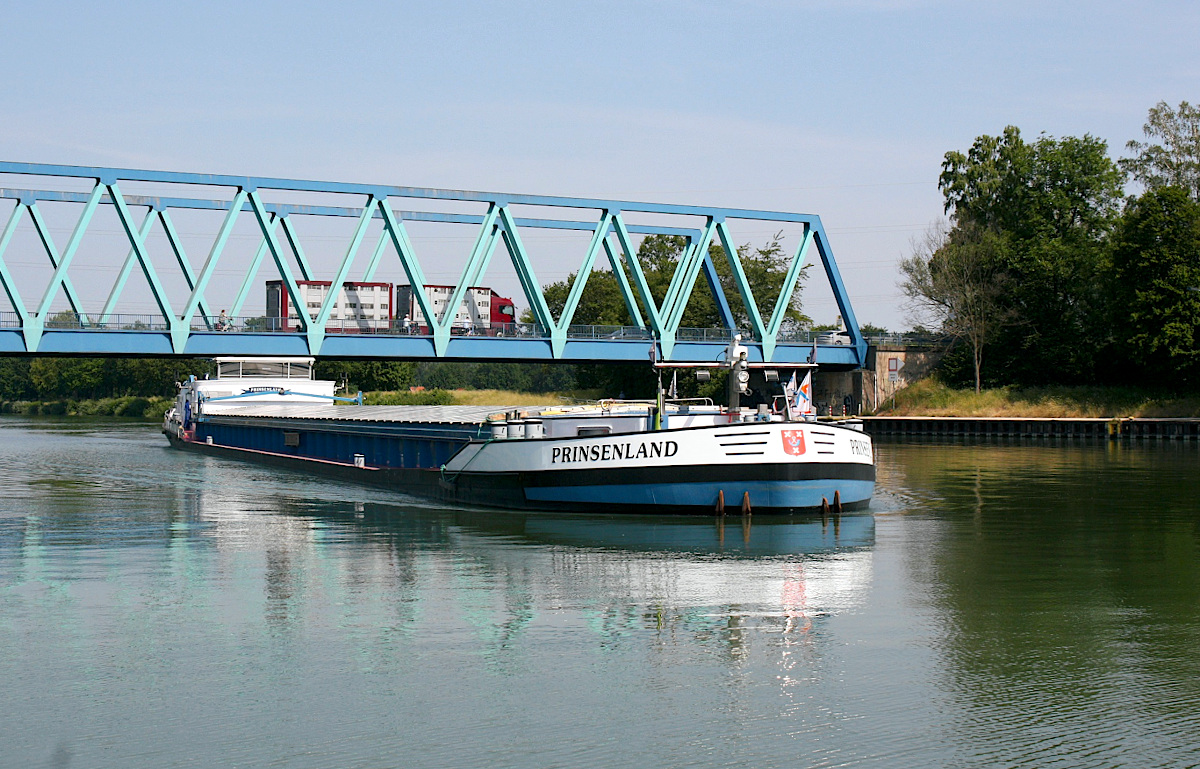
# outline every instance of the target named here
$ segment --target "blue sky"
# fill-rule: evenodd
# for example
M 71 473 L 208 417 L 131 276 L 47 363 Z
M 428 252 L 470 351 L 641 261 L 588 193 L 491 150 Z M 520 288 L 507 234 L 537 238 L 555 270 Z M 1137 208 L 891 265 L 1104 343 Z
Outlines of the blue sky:
M 906 328 L 895 268 L 914 237 L 943 214 L 937 177 L 944 152 L 968 147 L 976 136 L 1016 124 L 1027 136 L 1091 134 L 1106 139 L 1115 158 L 1136 137 L 1155 102 L 1200 101 L 1200 5 L 1181 2 L 1015 2 L 984 4 L 913 0 L 784 3 L 764 0 L 720 3 L 236 3 L 6 4 L 3 30 L 5 71 L 0 86 L 0 156 L 7 160 L 308 178 L 761 208 L 821 215 L 861 322 Z M 809 313 L 821 323 L 836 313 L 818 276 L 805 294 Z

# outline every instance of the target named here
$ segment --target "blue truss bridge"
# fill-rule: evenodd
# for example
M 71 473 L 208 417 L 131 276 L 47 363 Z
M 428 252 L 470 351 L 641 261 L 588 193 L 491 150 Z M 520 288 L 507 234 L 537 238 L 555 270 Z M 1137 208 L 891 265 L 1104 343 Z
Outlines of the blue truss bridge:
M 692 206 L 348 183 L 7 162 L 0 162 L 0 217 L 8 216 L 0 235 L 0 279 L 9 307 L 0 300 L 0 355 L 275 356 L 428 360 L 504 360 L 584 362 L 648 361 L 652 348 L 660 361 L 719 361 L 732 335 L 740 334 L 753 362 L 803 363 L 814 354 L 821 365 L 851 369 L 863 364 L 867 348 L 818 215 Z M 365 329 L 335 316 L 336 290 L 315 303 L 300 290 L 307 281 L 368 282 L 389 274 L 410 286 L 424 325 L 393 320 Z M 512 296 L 533 320 L 491 325 L 477 334 L 455 326 L 456 312 L 487 279 L 497 252 L 507 255 L 520 290 Z M 797 243 L 788 253 L 787 272 L 779 296 L 755 297 L 734 239 L 739 227 L 795 230 Z M 848 332 L 836 338 L 793 328 L 786 317 L 806 263 L 820 263 Z M 611 270 L 632 323 L 624 326 L 589 326 L 572 323 L 589 278 L 602 268 Z M 557 246 L 553 268 L 578 273 L 556 318 L 534 267 L 546 269 L 546 257 L 536 260 L 525 243 L 546 232 L 570 234 L 579 247 Z M 654 296 L 636 246 L 639 236 L 680 235 L 686 245 L 663 296 Z M 722 321 L 721 328 L 688 328 L 681 324 L 702 275 Z M 278 282 L 297 314 L 294 326 L 252 310 L 267 280 Z M 713 243 L 721 244 L 740 301 L 730 305 L 709 250 Z M 455 266 L 448 299 L 435 301 L 426 289 L 449 265 Z M 439 228 L 450 228 L 459 236 L 416 238 Z M 198 241 L 206 256 L 193 259 Z

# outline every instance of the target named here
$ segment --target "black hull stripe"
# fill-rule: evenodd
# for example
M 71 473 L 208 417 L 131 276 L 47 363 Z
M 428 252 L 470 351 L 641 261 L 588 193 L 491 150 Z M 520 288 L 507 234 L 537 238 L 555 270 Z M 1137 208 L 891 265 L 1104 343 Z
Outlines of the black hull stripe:
M 824 479 L 839 480 L 875 481 L 875 466 L 855 463 L 756 463 L 752 464 L 728 464 L 559 470 L 546 470 L 521 474 L 525 485 L 533 487 L 581 486 L 612 484 L 646 484 L 753 481 L 798 481 Z

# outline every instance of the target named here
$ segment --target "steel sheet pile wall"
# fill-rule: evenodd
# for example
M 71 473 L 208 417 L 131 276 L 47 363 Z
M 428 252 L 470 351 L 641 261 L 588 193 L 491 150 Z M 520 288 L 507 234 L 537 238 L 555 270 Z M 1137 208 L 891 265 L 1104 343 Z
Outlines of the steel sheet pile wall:
M 898 417 L 878 416 L 862 418 L 866 431 L 875 437 L 992 437 L 1139 440 L 1200 440 L 1200 419 L 1090 418 L 968 418 L 946 417 Z

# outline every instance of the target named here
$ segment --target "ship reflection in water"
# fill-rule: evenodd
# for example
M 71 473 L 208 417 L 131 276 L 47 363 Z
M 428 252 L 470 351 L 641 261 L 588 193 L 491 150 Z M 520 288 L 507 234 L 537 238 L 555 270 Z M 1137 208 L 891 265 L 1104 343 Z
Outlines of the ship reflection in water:
M 872 514 L 780 518 L 768 516 L 685 517 L 524 513 L 398 505 L 373 501 L 303 500 L 281 496 L 272 500 L 273 515 L 261 515 L 222 492 L 212 495 L 196 491 L 184 506 L 208 523 L 204 528 L 218 549 L 243 547 L 250 536 L 267 551 L 265 578 L 269 594 L 278 598 L 278 586 L 304 583 L 380 585 L 390 583 L 402 589 L 403 612 L 414 628 L 445 630 L 456 621 L 445 612 L 446 605 L 469 606 L 468 624 L 476 633 L 487 627 L 497 632 L 484 640 L 498 648 L 557 610 L 578 611 L 589 618 L 585 625 L 602 634 L 620 635 L 638 629 L 657 631 L 682 627 L 704 632 L 719 630 L 733 648 L 746 646 L 741 630 L 804 634 L 816 619 L 859 605 L 871 584 L 875 523 Z M 272 610 L 275 620 L 302 611 L 290 594 Z M 356 574 L 313 575 L 313 569 L 354 570 Z M 351 547 L 355 558 L 326 558 L 333 548 L 344 554 Z

